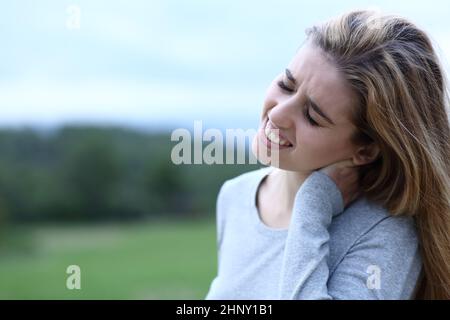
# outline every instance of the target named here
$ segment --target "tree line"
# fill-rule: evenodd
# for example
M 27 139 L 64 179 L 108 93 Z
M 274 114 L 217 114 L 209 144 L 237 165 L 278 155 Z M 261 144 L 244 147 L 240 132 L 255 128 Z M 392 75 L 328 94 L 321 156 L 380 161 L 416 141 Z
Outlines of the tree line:
M 67 126 L 51 131 L 39 131 L 35 129 L 0 129 L 0 219 L 15 222 L 73 221 L 135 220 L 152 216 L 178 217 L 183 216 L 210 216 L 214 214 L 217 194 L 221 185 L 225 180 L 247 171 L 259 168 L 260 165 L 174 165 L 170 157 L 172 147 L 177 143 L 171 141 L 170 132 L 149 133 L 125 128 L 86 126 Z

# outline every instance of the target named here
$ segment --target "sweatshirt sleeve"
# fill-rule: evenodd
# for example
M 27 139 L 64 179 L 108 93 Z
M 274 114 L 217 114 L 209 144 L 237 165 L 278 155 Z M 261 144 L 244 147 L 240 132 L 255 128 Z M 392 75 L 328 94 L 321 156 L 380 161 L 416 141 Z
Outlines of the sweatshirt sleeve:
M 391 216 L 383 219 L 358 239 L 335 269 L 328 282 L 328 292 L 335 299 L 350 299 L 354 300 L 365 299 L 396 300 L 412 299 L 416 284 L 419 278 L 422 267 L 420 251 L 417 238 L 412 219 L 408 217 L 395 217 Z
M 342 194 L 332 179 L 324 173 L 319 171 L 314 171 L 304 182 L 296 194 L 291 221 L 285 247 L 280 278 L 279 297 L 285 300 L 306 299 L 322 300 L 341 299 L 408 299 L 412 292 L 412 286 L 417 278 L 419 261 L 417 244 L 412 228 L 406 228 L 402 220 L 391 216 L 384 219 L 372 228 L 356 242 L 331 274 L 327 261 L 329 254 L 329 243 L 330 235 L 328 230 L 333 218 L 344 210 Z

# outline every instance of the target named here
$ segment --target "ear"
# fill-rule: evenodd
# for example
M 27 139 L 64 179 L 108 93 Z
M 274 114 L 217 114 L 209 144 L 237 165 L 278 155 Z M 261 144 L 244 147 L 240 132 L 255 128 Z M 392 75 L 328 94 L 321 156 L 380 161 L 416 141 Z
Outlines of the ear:
M 354 165 L 363 165 L 368 164 L 376 160 L 376 159 L 380 153 L 380 151 L 379 146 L 374 143 L 372 143 L 365 146 L 358 147 L 354 154 L 352 158 Z

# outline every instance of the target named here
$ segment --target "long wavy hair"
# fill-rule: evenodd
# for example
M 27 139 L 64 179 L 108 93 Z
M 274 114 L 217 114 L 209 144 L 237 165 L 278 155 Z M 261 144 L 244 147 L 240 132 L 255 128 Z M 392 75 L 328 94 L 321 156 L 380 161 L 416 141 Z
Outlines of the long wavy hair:
M 427 34 L 410 21 L 400 16 L 383 14 L 370 10 L 358 10 L 349 12 L 306 30 L 307 38 L 320 48 L 335 64 L 359 98 L 358 106 L 352 110 L 352 121 L 358 129 L 351 141 L 358 145 L 376 143 L 380 149 L 378 157 L 360 171 L 360 183 L 362 194 L 371 200 L 385 207 L 391 215 L 413 215 L 418 232 L 423 268 L 412 299 L 450 299 L 450 149 L 449 96 L 446 78 L 442 66 Z

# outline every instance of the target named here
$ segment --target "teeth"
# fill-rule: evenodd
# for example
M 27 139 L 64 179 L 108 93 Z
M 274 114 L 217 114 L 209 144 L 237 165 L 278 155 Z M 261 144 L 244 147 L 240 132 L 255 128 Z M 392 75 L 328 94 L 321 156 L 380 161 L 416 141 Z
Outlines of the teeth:
M 274 132 L 270 131 L 269 138 L 272 142 L 279 144 L 279 139 Z
M 274 143 L 284 146 L 288 146 L 290 145 L 286 140 L 281 138 L 273 131 L 268 127 L 265 128 L 265 133 L 268 139 Z

